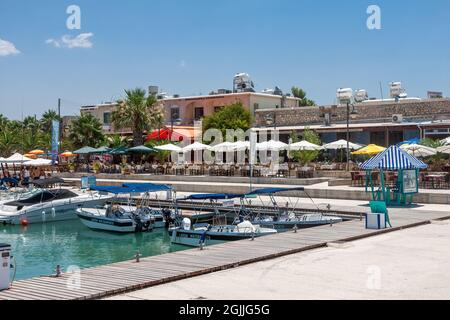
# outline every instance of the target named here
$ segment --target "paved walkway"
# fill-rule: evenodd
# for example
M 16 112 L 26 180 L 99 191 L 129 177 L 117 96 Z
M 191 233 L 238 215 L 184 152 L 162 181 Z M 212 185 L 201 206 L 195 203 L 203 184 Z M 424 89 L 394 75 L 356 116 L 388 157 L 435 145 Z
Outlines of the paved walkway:
M 445 221 L 352 242 L 345 245 L 317 249 L 210 274 L 161 285 L 122 295 L 112 297 L 108 299 L 158 299 L 162 300 L 179 299 L 217 299 L 232 300 L 249 299 L 253 300 L 262 299 L 450 299 L 450 256 L 449 252 L 450 242 L 450 223 Z

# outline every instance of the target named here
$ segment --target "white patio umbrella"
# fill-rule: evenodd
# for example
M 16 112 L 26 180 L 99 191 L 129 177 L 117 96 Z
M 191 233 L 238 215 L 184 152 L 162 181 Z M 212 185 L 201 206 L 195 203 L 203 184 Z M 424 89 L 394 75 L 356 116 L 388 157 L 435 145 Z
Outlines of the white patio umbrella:
M 436 151 L 441 153 L 450 154 L 450 145 L 443 145 L 445 146 L 438 147 L 436 150 Z
M 182 149 L 183 152 L 198 151 L 207 150 L 211 150 L 212 148 L 212 147 L 198 142 L 194 142 L 194 143 L 183 148 Z
M 9 163 L 20 164 L 31 160 L 33 160 L 29 158 L 24 156 L 25 155 L 18 154 L 20 153 L 16 153 L 14 154 L 8 158 L 3 159 L 2 162 L 5 163 Z
M 429 147 L 417 144 L 406 144 L 399 147 L 401 148 L 401 149 L 416 157 L 425 157 L 429 156 L 436 155 L 437 151 L 436 149 Z
M 52 160 L 44 159 L 35 159 L 33 160 L 27 161 L 23 163 L 24 165 L 31 166 L 48 166 L 52 164 Z
M 324 149 L 320 146 L 309 142 L 305 140 L 304 140 L 302 141 L 288 145 L 290 150 L 309 151 L 316 151 Z
M 347 141 L 342 139 L 337 141 L 336 141 L 323 145 L 323 149 L 332 150 L 347 149 Z M 353 150 L 357 150 L 361 148 L 363 146 L 350 142 L 349 143 L 349 149 Z
M 267 141 L 259 143 L 256 144 L 256 150 L 259 151 L 263 150 L 272 151 L 277 151 L 284 150 L 288 149 L 289 145 L 279 141 L 269 140 L 271 141 Z
M 448 137 L 440 141 L 442 144 L 446 145 L 450 145 L 450 137 Z
M 238 141 L 234 143 L 234 150 L 237 151 L 243 151 L 249 149 L 250 149 L 250 142 L 248 141 Z
M 168 151 L 182 152 L 183 150 L 182 148 L 173 144 L 165 144 L 167 145 L 155 146 L 154 148 L 159 150 Z
M 221 143 L 212 147 L 212 151 L 219 152 L 230 152 L 235 151 L 235 144 L 231 142 L 224 142 L 222 143 Z

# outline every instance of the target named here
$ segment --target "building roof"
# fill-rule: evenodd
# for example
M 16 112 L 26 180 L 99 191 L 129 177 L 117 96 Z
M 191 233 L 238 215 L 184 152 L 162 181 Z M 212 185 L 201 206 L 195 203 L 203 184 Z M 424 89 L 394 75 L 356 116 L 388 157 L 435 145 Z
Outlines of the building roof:
M 205 95 L 191 96 L 171 97 L 163 99 L 163 101 L 167 101 L 178 100 L 178 101 L 185 100 L 214 99 L 227 97 L 234 96 L 252 95 L 262 97 L 272 97 L 281 98 L 281 96 L 264 93 L 254 92 L 238 92 L 240 93 L 218 94 Z M 301 100 L 301 99 L 291 96 L 286 96 L 286 99 Z

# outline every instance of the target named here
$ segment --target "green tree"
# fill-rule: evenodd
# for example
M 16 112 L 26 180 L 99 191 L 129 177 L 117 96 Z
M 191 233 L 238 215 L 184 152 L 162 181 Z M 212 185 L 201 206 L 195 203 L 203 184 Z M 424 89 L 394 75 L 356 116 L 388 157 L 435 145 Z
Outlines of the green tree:
M 294 86 L 291 90 L 293 96 L 300 99 L 299 106 L 314 106 L 316 105 L 314 101 L 307 98 L 306 96 L 306 92 L 302 89 Z
M 303 165 L 305 165 L 312 161 L 316 159 L 319 154 L 319 151 L 299 150 L 301 151 L 290 151 L 290 156 L 297 161 Z M 314 131 L 306 127 L 302 135 L 304 140 L 314 144 L 321 145 L 321 141 L 319 135 Z M 301 140 L 298 136 L 296 131 L 291 131 L 290 137 L 293 143 L 299 142 Z
M 223 136 L 225 139 L 226 129 L 241 129 L 246 132 L 251 126 L 252 119 L 251 115 L 249 111 L 245 109 L 241 102 L 238 102 L 233 104 L 226 106 L 218 111 L 204 118 L 202 123 L 204 132 L 209 129 L 216 129 L 221 130 Z
M 125 138 L 122 136 L 118 134 L 115 134 L 107 136 L 106 140 L 109 148 L 115 149 L 125 145 L 126 143 Z
M 0 131 L 1 131 L 6 127 L 9 122 L 8 118 L 6 117 L 2 114 L 0 114 Z
M 43 132 L 50 132 L 52 128 L 52 122 L 55 120 L 59 121 L 60 119 L 56 111 L 50 109 L 45 112 L 44 112 L 40 121 L 41 123 L 41 128 Z
M 71 145 L 75 148 L 81 148 L 86 146 L 97 147 L 101 146 L 105 140 L 102 130 L 102 125 L 98 119 L 89 113 L 82 113 L 80 116 L 73 120 L 70 126 L 69 131 L 69 138 Z
M 163 121 L 163 107 L 159 104 L 155 95 L 146 95 L 146 91 L 143 89 L 137 88 L 132 90 L 125 90 L 126 95 L 124 99 L 118 101 L 118 107 L 112 112 L 112 121 L 115 127 L 119 129 L 124 128 L 130 128 L 133 132 L 133 145 L 138 146 L 143 144 L 143 133 L 145 130 L 149 131 Z
M 0 133 L 0 156 L 4 157 L 8 157 L 15 152 L 20 149 L 20 139 L 21 135 L 18 129 L 13 127 L 7 124 L 1 128 Z
M 422 145 L 433 148 L 438 148 L 438 147 L 442 146 L 442 144 L 440 140 L 437 140 L 429 138 L 424 138 L 418 143 L 421 145 Z

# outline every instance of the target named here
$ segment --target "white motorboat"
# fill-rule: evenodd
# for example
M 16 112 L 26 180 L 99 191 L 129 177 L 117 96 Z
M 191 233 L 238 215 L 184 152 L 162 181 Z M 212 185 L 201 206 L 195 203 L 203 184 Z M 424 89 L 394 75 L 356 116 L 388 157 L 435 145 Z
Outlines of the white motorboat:
M 171 243 L 197 247 L 201 245 L 212 245 L 229 241 L 234 241 L 253 238 L 278 233 L 275 229 L 261 227 L 258 225 L 254 225 L 248 221 L 245 221 L 236 225 L 220 225 L 198 224 L 191 226 L 190 219 L 184 217 L 182 226 L 180 226 L 169 228 L 169 233 L 171 237 Z
M 77 217 L 75 212 L 77 208 L 84 207 L 91 207 L 103 206 L 112 197 L 104 195 L 101 195 L 97 192 L 93 192 L 62 188 L 56 189 L 52 189 L 40 188 L 23 194 L 17 199 L 0 204 L 0 223 L 7 224 L 23 225 L 35 223 L 40 223 L 76 219 Z M 46 179 L 49 184 L 61 183 L 61 180 L 55 179 Z
M 276 194 L 281 192 L 304 191 L 304 187 L 298 187 L 296 188 L 268 188 L 258 189 L 253 191 L 241 198 L 242 207 L 239 216 L 239 222 L 247 220 L 264 227 L 270 227 L 280 231 L 290 230 L 294 228 L 301 229 L 324 225 L 331 225 L 344 221 L 341 217 L 329 215 L 324 215 L 318 208 L 317 212 L 309 213 L 298 213 L 296 210 L 296 204 L 292 204 L 289 200 L 284 207 L 280 206 L 276 199 Z M 244 203 L 248 196 L 268 196 L 271 202 L 270 206 L 270 210 L 246 209 Z M 264 201 L 261 198 L 261 201 L 264 205 Z
M 141 232 L 149 231 L 156 227 L 165 227 L 165 221 L 163 212 L 144 206 L 142 201 L 140 206 L 133 206 L 129 205 L 125 206 L 120 204 L 111 204 L 104 208 L 78 208 L 76 214 L 84 225 L 94 230 L 122 233 Z M 116 195 L 123 194 L 133 194 L 142 193 L 147 194 L 151 192 L 164 191 L 172 191 L 171 187 L 164 185 L 147 184 L 125 184 L 120 187 L 114 186 L 98 186 L 90 188 L 97 191 Z
M 212 224 L 204 223 L 191 225 L 191 219 L 187 218 L 181 219 L 181 212 L 176 208 L 177 219 L 175 225 L 169 228 L 169 233 L 171 237 L 171 243 L 179 244 L 189 246 L 194 246 L 211 245 L 228 241 L 233 241 L 253 238 L 277 233 L 276 229 L 268 228 L 264 228 L 247 221 L 234 225 L 229 225 L 225 223 L 218 223 Z M 212 210 L 213 216 L 213 222 L 221 220 L 220 217 L 222 214 L 225 221 L 227 213 L 219 213 L 219 207 L 223 210 L 227 205 L 230 211 L 236 210 L 233 204 L 233 199 L 241 197 L 243 195 L 235 194 L 195 194 L 179 200 L 197 200 L 210 201 L 213 205 L 206 210 Z M 216 201 L 225 200 L 221 207 Z M 195 218 L 195 215 L 191 217 Z
M 91 229 L 96 230 L 123 233 L 128 233 L 149 231 L 153 229 L 153 220 L 151 215 L 137 211 L 126 211 L 120 206 L 109 205 L 106 209 L 90 208 L 77 209 L 76 213 L 83 224 Z

